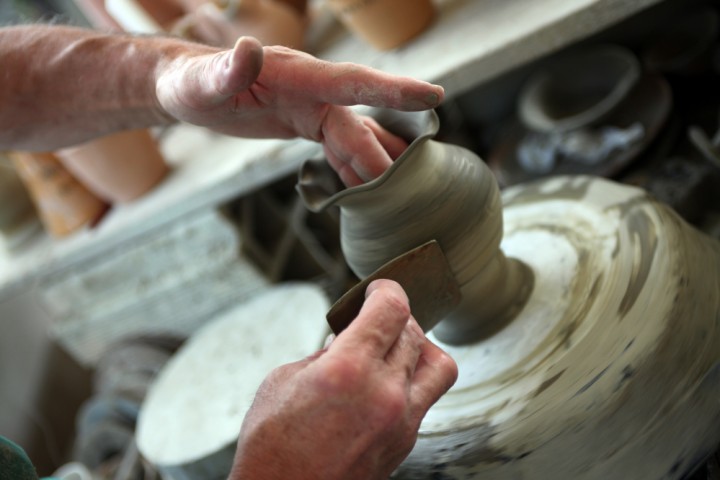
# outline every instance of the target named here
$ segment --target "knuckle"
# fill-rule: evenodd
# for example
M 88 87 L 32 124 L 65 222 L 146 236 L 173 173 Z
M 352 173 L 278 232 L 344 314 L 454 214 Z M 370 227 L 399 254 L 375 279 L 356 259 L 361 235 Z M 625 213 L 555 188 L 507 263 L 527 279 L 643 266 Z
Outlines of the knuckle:
M 455 383 L 458 377 L 458 367 L 456 362 L 446 353 L 442 351 L 432 359 L 432 365 L 433 377 L 431 390 L 434 392 L 432 396 L 434 401 L 448 391 Z
M 382 327 L 374 330 L 370 330 L 363 333 L 363 338 L 365 349 L 366 354 L 369 354 L 375 351 L 381 351 L 385 350 L 385 346 L 387 342 L 385 329 L 388 327 L 384 325 Z
M 443 351 L 438 360 L 439 368 L 447 382 L 447 386 L 446 390 L 450 388 L 454 384 L 458 377 L 458 366 L 454 359 L 444 352 Z
M 320 388 L 327 393 L 333 395 L 341 395 L 355 391 L 364 383 L 363 380 L 365 376 L 364 369 L 361 363 L 352 358 L 346 357 L 336 358 L 331 361 L 326 363 L 317 379 Z
M 407 322 L 406 328 L 408 331 L 410 337 L 413 341 L 413 344 L 416 349 L 421 350 L 425 345 L 428 341 L 427 338 L 421 328 L 413 318 L 412 320 Z
M 391 312 L 404 319 L 408 319 L 411 313 L 409 304 L 406 298 L 397 294 L 396 292 L 393 292 L 388 296 L 386 301 Z
M 389 427 L 397 426 L 405 423 L 410 409 L 410 403 L 405 389 L 394 385 L 384 389 L 381 396 L 377 401 L 378 409 L 378 416 L 384 426 Z

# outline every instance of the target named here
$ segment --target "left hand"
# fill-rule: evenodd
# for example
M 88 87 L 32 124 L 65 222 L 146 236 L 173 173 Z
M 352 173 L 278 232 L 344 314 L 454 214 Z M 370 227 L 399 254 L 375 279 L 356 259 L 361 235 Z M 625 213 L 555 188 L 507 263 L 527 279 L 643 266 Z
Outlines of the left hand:
M 376 280 L 368 286 L 365 301 L 356 319 L 326 348 L 303 360 L 277 368 L 264 380 L 242 425 L 230 480 L 265 479 L 381 480 L 387 478 L 407 456 L 415 444 L 421 422 L 427 411 L 455 382 L 458 373 L 455 361 L 427 339 L 411 315 L 407 296 L 398 283 L 387 280 Z
M 442 87 L 406 77 L 395 76 L 359 64 L 326 62 L 302 52 L 282 47 L 262 47 L 258 41 L 250 37 L 241 37 L 233 49 L 213 54 L 180 57 L 158 67 L 156 93 L 161 108 L 176 119 L 210 128 L 229 135 L 262 138 L 286 138 L 301 137 L 322 143 L 329 161 L 346 185 L 357 185 L 379 176 L 406 147 L 406 143 L 383 129 L 372 120 L 354 113 L 348 106 L 360 104 L 409 111 L 425 110 L 438 106 L 444 95 Z

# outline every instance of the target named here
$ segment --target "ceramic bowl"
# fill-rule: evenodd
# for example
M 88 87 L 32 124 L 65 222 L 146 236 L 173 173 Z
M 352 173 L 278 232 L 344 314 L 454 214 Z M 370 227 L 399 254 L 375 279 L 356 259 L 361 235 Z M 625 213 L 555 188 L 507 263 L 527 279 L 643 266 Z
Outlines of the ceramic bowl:
M 639 62 L 632 52 L 622 47 L 611 45 L 603 45 L 576 51 L 557 59 L 531 77 L 522 89 L 518 103 L 518 114 L 520 119 L 528 129 L 540 132 L 562 132 L 590 125 L 599 122 L 614 110 L 628 95 L 640 78 L 641 70 Z
M 631 144 L 629 148 L 613 150 L 602 162 L 595 164 L 586 164 L 576 161 L 570 162 L 560 157 L 549 173 L 537 173 L 526 170 L 518 160 L 519 145 L 529 133 L 528 129 L 518 121 L 514 121 L 502 130 L 498 137 L 503 139 L 496 144 L 488 154 L 487 161 L 501 186 L 505 187 L 534 180 L 548 175 L 589 175 L 615 178 L 622 173 L 643 155 L 658 137 L 668 123 L 673 103 L 671 86 L 663 77 L 654 75 L 643 75 L 629 95 L 603 119 L 603 126 L 612 126 L 626 130 L 636 123 L 642 126 L 644 133 L 640 140 Z M 550 133 L 535 134 L 541 137 L 551 137 L 556 135 Z

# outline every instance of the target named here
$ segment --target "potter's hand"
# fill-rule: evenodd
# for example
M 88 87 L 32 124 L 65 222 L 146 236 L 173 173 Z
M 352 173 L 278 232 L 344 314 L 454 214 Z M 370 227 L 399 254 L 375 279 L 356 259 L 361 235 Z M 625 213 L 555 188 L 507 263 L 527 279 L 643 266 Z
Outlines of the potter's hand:
M 346 106 L 358 104 L 408 110 L 422 110 L 436 107 L 444 97 L 441 87 L 405 77 L 393 76 L 358 64 L 325 62 L 305 53 L 281 47 L 263 47 L 252 37 L 242 37 L 231 50 L 213 54 L 184 57 L 168 63 L 158 76 L 156 92 L 161 107 L 176 119 L 211 128 L 219 132 L 237 136 L 291 138 L 297 136 L 322 142 L 328 159 L 345 183 L 351 186 L 371 179 L 381 174 L 405 147 L 403 141 L 385 131 L 370 119 L 355 114 Z
M 397 283 L 386 280 L 372 282 L 367 291 L 365 303 L 357 318 L 329 347 L 302 361 L 278 368 L 271 373 L 260 388 L 241 430 L 231 480 L 250 478 L 276 478 L 342 480 L 386 479 L 407 455 L 415 443 L 420 422 L 428 409 L 456 381 L 457 367 L 453 360 L 426 338 L 410 314 L 407 297 Z

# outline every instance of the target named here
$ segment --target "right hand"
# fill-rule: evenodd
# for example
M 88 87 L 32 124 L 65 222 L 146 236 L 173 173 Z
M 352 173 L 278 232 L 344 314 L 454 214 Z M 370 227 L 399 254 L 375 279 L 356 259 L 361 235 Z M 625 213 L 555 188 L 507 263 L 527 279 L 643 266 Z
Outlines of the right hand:
M 163 115 L 182 121 L 206 127 L 228 135 L 258 138 L 290 138 L 301 137 L 322 143 L 328 161 L 346 185 L 352 186 L 364 183 L 381 175 L 407 146 L 405 141 L 385 130 L 370 118 L 356 114 L 347 106 L 366 105 L 409 111 L 418 111 L 437 107 L 445 96 L 442 87 L 414 79 L 388 74 L 363 65 L 322 61 L 306 53 L 282 47 L 264 47 L 255 39 L 243 36 L 231 50 L 197 55 L 181 55 L 162 64 L 157 73 L 156 96 Z
M 365 303 L 357 318 L 326 348 L 306 359 L 274 370 L 261 386 L 241 430 L 231 479 L 288 479 L 359 480 L 386 479 L 413 449 L 421 421 L 429 408 L 450 388 L 457 378 L 457 366 L 449 356 L 428 340 L 410 314 L 407 296 L 397 283 L 387 280 L 372 282 L 367 290 Z

